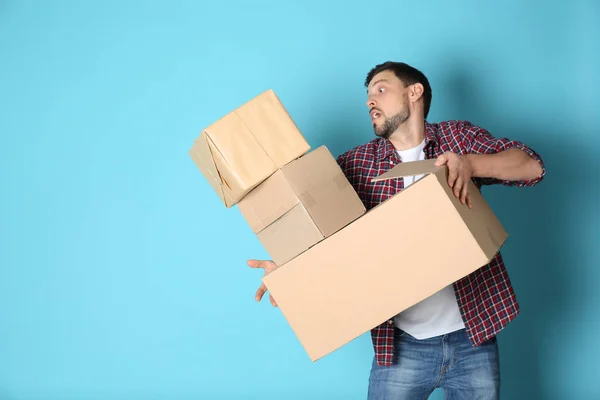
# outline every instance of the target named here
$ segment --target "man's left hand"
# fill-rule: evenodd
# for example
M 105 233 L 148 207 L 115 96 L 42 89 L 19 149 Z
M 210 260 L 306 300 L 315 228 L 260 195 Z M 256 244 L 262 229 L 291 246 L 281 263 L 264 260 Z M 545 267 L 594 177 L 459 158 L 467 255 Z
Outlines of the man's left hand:
M 471 180 L 473 173 L 472 165 L 467 157 L 463 155 L 459 155 L 451 152 L 447 152 L 438 157 L 435 164 L 437 166 L 447 165 L 449 171 L 448 178 L 448 184 L 452 189 L 455 196 L 460 199 L 461 203 L 467 205 L 470 209 L 472 206 L 468 191 L 469 181 Z

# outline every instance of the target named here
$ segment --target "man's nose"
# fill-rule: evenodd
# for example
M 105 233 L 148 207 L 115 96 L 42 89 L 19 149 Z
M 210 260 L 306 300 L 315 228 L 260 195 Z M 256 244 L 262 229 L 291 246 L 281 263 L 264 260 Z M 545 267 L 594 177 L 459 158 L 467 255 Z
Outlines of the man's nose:
M 369 109 L 372 109 L 375 105 L 376 104 L 374 100 L 372 99 L 368 99 L 366 104 Z

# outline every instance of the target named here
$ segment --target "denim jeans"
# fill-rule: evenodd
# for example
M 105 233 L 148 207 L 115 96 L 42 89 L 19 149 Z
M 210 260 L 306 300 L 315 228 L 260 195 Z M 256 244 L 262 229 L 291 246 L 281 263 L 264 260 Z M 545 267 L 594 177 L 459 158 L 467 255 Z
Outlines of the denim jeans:
M 369 381 L 368 400 L 416 400 L 427 399 L 434 389 L 441 387 L 447 400 L 474 400 L 478 399 L 493 400 L 499 399 L 500 377 L 498 347 L 496 338 L 491 339 L 477 347 L 473 347 L 468 338 L 464 329 L 444 335 L 424 340 L 418 340 L 402 330 L 395 328 L 395 347 L 394 364 L 390 366 L 378 366 L 374 358 Z

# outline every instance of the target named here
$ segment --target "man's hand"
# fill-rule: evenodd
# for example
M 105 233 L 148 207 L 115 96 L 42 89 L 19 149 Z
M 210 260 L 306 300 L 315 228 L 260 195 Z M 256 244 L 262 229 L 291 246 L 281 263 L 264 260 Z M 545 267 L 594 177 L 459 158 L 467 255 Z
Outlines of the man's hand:
M 472 206 L 468 190 L 468 185 L 473 175 L 473 168 L 469 160 L 466 156 L 459 155 L 451 152 L 447 152 L 438 157 L 435 165 L 438 166 L 447 165 L 449 171 L 448 178 L 448 184 L 453 190 L 454 195 L 459 198 L 462 204 L 466 204 L 470 209 Z
M 260 268 L 264 269 L 264 274 L 266 275 L 276 269 L 277 265 L 273 261 L 263 260 L 256 260 L 252 259 L 247 261 L 247 264 L 252 268 Z M 267 289 L 263 282 L 255 294 L 255 300 L 260 301 L 265 293 L 266 293 Z M 277 304 L 274 299 L 271 295 L 269 295 L 271 304 L 275 307 L 277 307 Z

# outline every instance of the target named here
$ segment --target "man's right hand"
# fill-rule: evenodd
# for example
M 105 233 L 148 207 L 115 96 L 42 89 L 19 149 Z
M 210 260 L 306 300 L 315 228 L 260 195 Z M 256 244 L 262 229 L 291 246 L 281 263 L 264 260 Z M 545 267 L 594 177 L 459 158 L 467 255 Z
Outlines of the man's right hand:
M 251 259 L 246 263 L 252 268 L 261 268 L 264 270 L 264 274 L 266 275 L 276 269 L 277 265 L 273 261 L 267 260 L 257 260 Z M 255 300 L 260 301 L 265 293 L 266 293 L 267 289 L 263 282 L 255 294 Z M 271 295 L 269 295 L 271 304 L 275 307 L 277 307 L 277 304 L 274 299 Z

